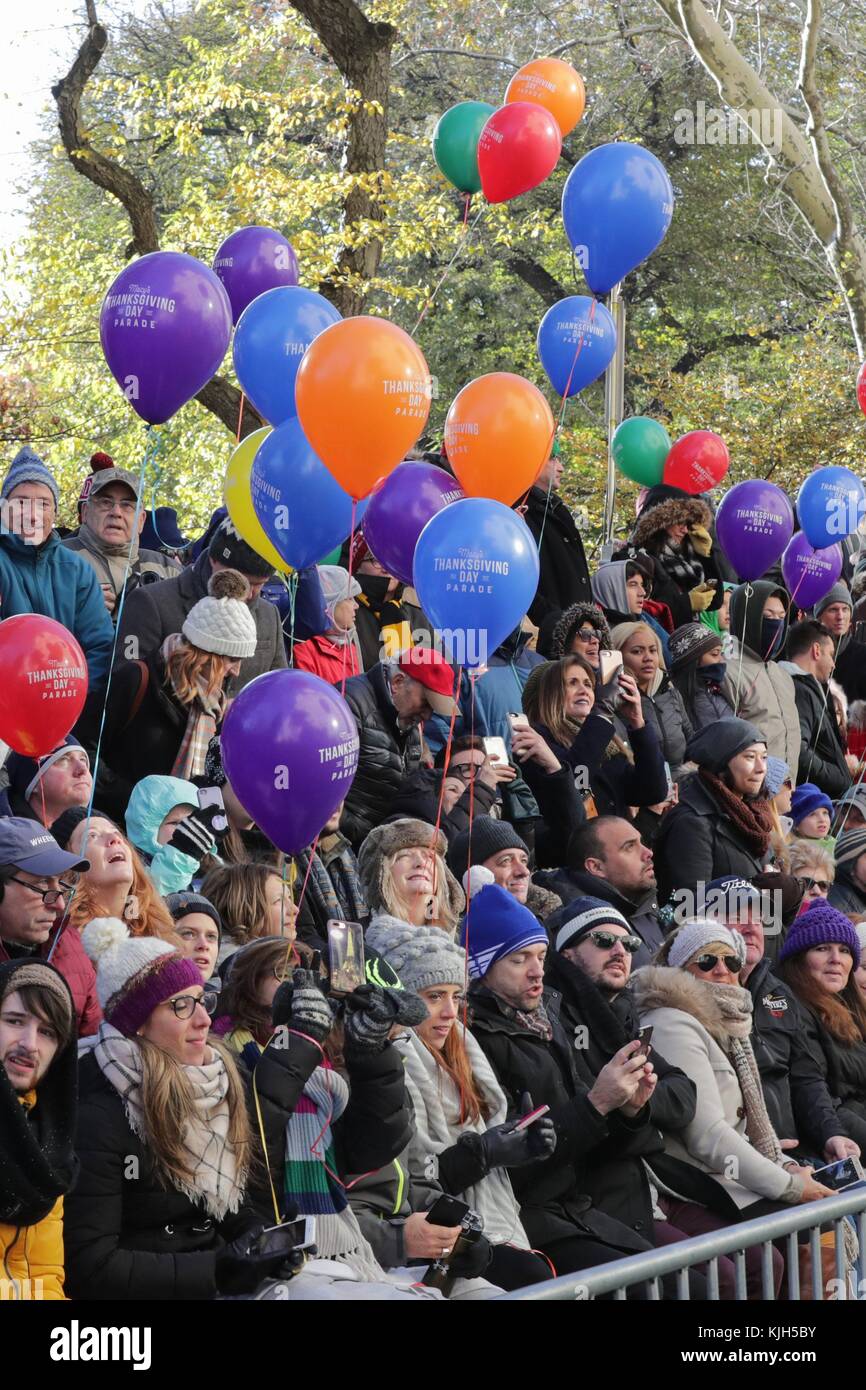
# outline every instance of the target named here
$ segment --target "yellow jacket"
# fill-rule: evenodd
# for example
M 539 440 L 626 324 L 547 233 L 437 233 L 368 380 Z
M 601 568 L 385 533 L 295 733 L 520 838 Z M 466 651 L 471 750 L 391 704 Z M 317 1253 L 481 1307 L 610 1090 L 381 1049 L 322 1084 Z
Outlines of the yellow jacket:
M 34 1225 L 22 1226 L 0 1223 L 0 1301 L 27 1300 L 65 1301 L 64 1283 L 63 1204 L 61 1196 L 46 1217 Z M 36 1092 L 29 1092 L 19 1098 L 29 1109 L 36 1102 Z

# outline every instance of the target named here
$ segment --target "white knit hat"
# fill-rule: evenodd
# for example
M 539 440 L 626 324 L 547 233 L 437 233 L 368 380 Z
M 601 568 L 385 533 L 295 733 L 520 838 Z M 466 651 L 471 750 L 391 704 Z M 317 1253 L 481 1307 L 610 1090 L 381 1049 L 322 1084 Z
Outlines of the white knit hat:
M 672 967 L 683 967 L 703 948 L 713 943 L 719 943 L 728 946 L 743 965 L 746 958 L 746 944 L 741 934 L 733 928 L 704 918 L 687 921 L 678 932 L 672 943 L 667 956 L 667 964 Z
M 192 960 L 184 956 L 167 941 L 154 937 L 131 937 L 125 923 L 116 918 L 98 918 L 90 921 L 82 932 L 82 946 L 97 969 L 97 995 L 106 1020 L 127 1036 L 133 1036 L 159 1004 L 186 989 L 201 984 L 201 972 Z
M 257 632 L 255 620 L 246 601 L 250 593 L 248 581 L 237 571 L 227 569 L 214 572 L 208 585 L 208 596 L 198 601 L 188 613 L 181 630 L 183 637 L 200 650 L 233 658 L 250 658 L 255 654 L 257 643 Z

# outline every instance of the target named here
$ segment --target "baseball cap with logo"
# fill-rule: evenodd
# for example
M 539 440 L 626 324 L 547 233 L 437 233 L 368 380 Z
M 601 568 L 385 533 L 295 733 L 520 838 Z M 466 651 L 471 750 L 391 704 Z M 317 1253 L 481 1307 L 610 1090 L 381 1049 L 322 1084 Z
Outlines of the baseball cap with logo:
M 0 818 L 0 867 L 10 866 L 39 876 L 54 877 L 69 871 L 87 871 L 90 867 L 89 861 L 62 849 L 53 836 L 38 823 L 26 818 L 14 817 Z
M 137 501 L 139 497 L 139 481 L 135 474 L 129 471 L 115 467 L 101 469 L 92 473 L 85 479 L 79 498 L 79 503 L 86 502 L 107 486 L 114 483 L 119 483 L 128 487 Z
M 458 708 L 453 696 L 455 681 L 454 670 L 435 649 L 423 646 L 416 646 L 401 653 L 397 662 L 398 669 L 406 676 L 417 681 L 425 687 L 428 702 L 435 713 L 449 718 Z

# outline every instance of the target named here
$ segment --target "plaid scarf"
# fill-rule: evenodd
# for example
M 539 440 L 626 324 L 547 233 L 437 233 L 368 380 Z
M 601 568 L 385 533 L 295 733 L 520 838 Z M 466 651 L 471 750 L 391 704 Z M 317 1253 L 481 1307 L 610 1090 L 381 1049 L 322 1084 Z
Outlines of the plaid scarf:
M 190 1177 L 186 1182 L 170 1176 L 170 1183 L 219 1221 L 241 1208 L 247 1173 L 238 1165 L 238 1157 L 228 1138 L 230 1115 L 228 1101 L 228 1076 L 222 1057 L 213 1052 L 211 1061 L 200 1066 L 185 1065 L 182 1069 L 194 1095 L 194 1115 L 186 1121 L 183 1142 Z M 141 1051 L 135 1039 L 126 1037 L 111 1025 L 102 1022 L 92 1051 L 103 1074 L 120 1096 L 130 1128 L 147 1147 L 147 1125 L 141 1097 L 142 1069 Z
M 312 857 L 307 893 L 316 899 L 323 923 L 330 918 L 361 922 L 370 915 L 350 844 L 337 831 L 319 841 L 317 851 Z M 303 881 L 312 852 L 308 850 L 297 856 L 298 871 Z
M 702 767 L 697 775 L 710 791 L 722 811 L 733 823 L 747 850 L 758 858 L 763 859 L 769 848 L 773 826 L 768 802 L 764 800 L 747 800 L 734 792 L 715 774 Z
M 224 692 L 220 690 L 208 697 L 205 691 L 200 688 L 188 710 L 187 724 L 170 774 L 185 781 L 204 772 L 208 746 L 215 735 L 224 710 L 225 700 Z M 179 632 L 169 635 L 162 644 L 161 656 L 166 668 L 167 681 L 176 699 L 181 703 L 178 692 L 169 672 L 169 659 L 185 640 Z
M 510 1004 L 499 995 L 494 995 L 502 1014 L 507 1018 L 518 1023 L 523 1028 L 542 1037 L 545 1041 L 550 1042 L 553 1037 L 553 1028 L 548 1017 L 543 1001 L 539 1002 L 538 1007 L 533 1011 L 529 1012 L 520 1010 Z
M 702 583 L 704 579 L 704 569 L 694 550 L 687 535 L 679 546 L 675 547 L 666 539 L 657 552 L 658 561 L 668 576 L 676 582 L 680 588 L 687 591 Z

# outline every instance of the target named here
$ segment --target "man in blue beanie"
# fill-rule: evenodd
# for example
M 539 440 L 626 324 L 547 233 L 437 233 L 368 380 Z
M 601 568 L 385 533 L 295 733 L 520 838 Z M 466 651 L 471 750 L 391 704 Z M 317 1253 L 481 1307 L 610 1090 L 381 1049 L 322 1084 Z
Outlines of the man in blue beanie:
M 544 970 L 548 947 L 548 934 L 531 912 L 489 877 L 470 897 L 460 936 L 470 966 L 469 1023 L 509 1100 L 509 1113 L 519 1114 L 530 1096 L 535 1106 L 547 1105 L 556 1128 L 557 1146 L 552 1157 L 528 1170 L 517 1168 L 509 1171 L 525 1228 L 533 1247 L 547 1256 L 561 1275 L 653 1248 L 653 1220 L 629 1224 L 603 1211 L 591 1196 L 587 1176 L 594 1165 L 630 1149 L 636 1128 L 649 1123 L 648 1102 L 656 1086 L 656 1074 L 636 1038 L 621 1045 L 595 1078 L 580 1067 L 578 1053 L 558 1019 L 559 996 L 544 990 Z M 707 1290 L 701 1274 L 690 1273 L 691 1297 L 704 1298 Z
M 113 640 L 113 629 L 96 576 L 86 561 L 63 546 L 55 527 L 59 499 L 57 483 L 49 469 L 28 445 L 17 453 L 0 489 L 0 618 L 27 613 L 39 613 L 56 620 L 71 632 L 83 649 L 87 661 L 90 690 L 98 688 L 106 683 Z

